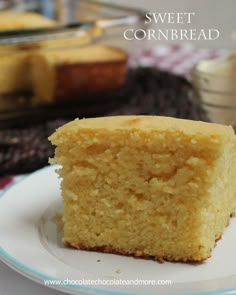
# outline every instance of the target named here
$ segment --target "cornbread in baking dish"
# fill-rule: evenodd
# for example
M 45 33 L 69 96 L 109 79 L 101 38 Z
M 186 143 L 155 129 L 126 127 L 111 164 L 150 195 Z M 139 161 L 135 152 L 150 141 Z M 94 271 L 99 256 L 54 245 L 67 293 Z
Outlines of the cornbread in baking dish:
M 144 257 L 151 257 L 157 260 L 182 261 L 202 261 L 211 256 L 211 251 L 229 223 L 230 217 L 236 213 L 236 185 L 234 180 L 236 173 L 236 141 L 232 127 L 215 124 L 157 116 L 118 116 L 112 117 L 76 120 L 61 127 L 50 137 L 51 144 L 56 145 L 55 156 L 50 163 L 58 163 L 63 167 L 57 171 L 62 179 L 61 187 L 64 207 L 64 241 L 65 245 L 84 250 L 92 250 Z
M 39 28 L 43 28 L 50 27 L 55 25 L 55 21 L 45 17 L 37 13 L 31 12 L 27 12 L 8 10 L 6 11 L 0 11 L 0 31 L 14 30 L 21 29 Z
M 101 45 L 92 45 L 79 48 L 73 48 L 56 51 L 43 51 L 39 52 L 33 56 L 31 61 L 32 65 L 32 78 L 34 93 L 36 100 L 51 103 L 57 101 L 62 101 L 79 97 L 85 94 L 102 93 L 110 90 L 114 90 L 120 87 L 124 83 L 125 77 L 127 58 L 127 54 L 122 50 Z
M 15 31 L 29 29 L 51 28 L 56 26 L 57 22 L 42 15 L 38 13 L 7 10 L 8 11 L 0 11 L 0 31 L 7 31 L 11 30 Z M 47 42 L 41 43 L 36 43 L 15 44 L 7 45 L 0 45 L 0 53 L 2 56 L 5 52 L 6 56 L 9 52 L 16 53 L 20 51 L 31 49 L 35 49 L 39 48 L 44 47 Z
M 27 92 L 31 91 L 31 83 L 29 61 L 29 56 L 31 53 L 31 49 L 40 47 L 40 44 L 28 44 L 24 45 L 0 45 L 0 94 L 8 94 L 22 92 Z M 28 12 L 10 11 L 0 11 L 0 31 L 15 30 L 21 29 L 40 28 L 51 27 L 55 25 L 54 21 L 40 15 L 40 14 Z
M 51 103 L 62 100 L 63 101 L 71 97 L 76 98 L 81 95 L 95 93 L 104 92 L 117 89 L 124 83 L 125 77 L 127 54 L 123 51 L 118 49 L 100 45 L 88 46 L 93 38 L 102 35 L 102 30 L 99 26 L 95 26 L 85 32 L 79 37 L 55 40 L 46 40 L 41 42 L 11 45 L 0 45 L 0 94 L 8 94 L 26 92 L 33 92 L 35 100 L 35 102 Z M 55 27 L 57 23 L 36 13 L 12 11 L 0 12 L 0 31 L 36 28 Z
M 58 40 L 46 40 L 43 42 L 19 44 L 7 45 L 0 45 L 0 94 L 8 94 L 26 92 L 32 92 L 31 69 L 31 65 L 30 60 L 39 49 L 51 49 L 56 48 L 57 52 L 61 52 L 61 48 L 71 46 L 78 46 L 84 44 L 88 44 L 91 40 L 92 36 L 101 34 L 99 28 L 95 28 L 87 32 L 83 37 Z M 36 13 L 13 11 L 0 11 L 0 31 L 41 28 L 54 27 L 58 24 L 54 21 Z

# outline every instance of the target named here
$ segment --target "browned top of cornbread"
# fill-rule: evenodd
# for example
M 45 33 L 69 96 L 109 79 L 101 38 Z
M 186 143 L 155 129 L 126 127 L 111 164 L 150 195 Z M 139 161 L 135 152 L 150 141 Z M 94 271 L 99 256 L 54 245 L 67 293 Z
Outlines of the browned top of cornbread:
M 49 139 L 56 140 L 57 136 L 64 135 L 78 131 L 82 129 L 85 130 L 97 130 L 101 129 L 106 130 L 129 130 L 152 131 L 178 131 L 184 134 L 189 135 L 193 135 L 200 134 L 210 136 L 219 137 L 223 137 L 234 136 L 234 132 L 232 127 L 224 125 L 209 123 L 205 122 L 188 120 L 182 119 L 178 119 L 170 117 L 152 116 L 109 116 L 111 117 L 106 117 L 83 119 L 75 119 L 74 121 L 70 122 L 58 129 L 58 131 Z
M 54 26 L 56 23 L 52 20 L 45 17 L 37 13 L 29 12 L 12 11 L 8 10 L 10 11 L 1 11 L 0 14 L 0 31 L 18 29 L 36 28 L 49 27 Z
M 46 17 L 38 13 L 32 12 L 27 12 L 7 10 L 5 11 L 0 11 L 0 31 L 17 30 L 26 29 L 47 28 L 51 27 L 56 26 L 57 23 L 53 20 Z M 29 43 L 30 44 L 22 44 L 0 45 L 0 55 L 3 54 L 3 58 L 5 58 L 5 55 L 9 53 L 9 50 L 14 52 L 23 49 L 21 50 L 35 48 L 41 47 L 36 44 L 37 43 L 33 44 Z M 47 40 L 46 44 L 50 42 Z

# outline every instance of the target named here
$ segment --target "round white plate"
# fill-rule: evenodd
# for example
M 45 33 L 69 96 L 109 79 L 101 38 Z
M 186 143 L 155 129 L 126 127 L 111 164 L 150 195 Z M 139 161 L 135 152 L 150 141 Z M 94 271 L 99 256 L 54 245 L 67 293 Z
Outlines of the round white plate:
M 62 207 L 59 184 L 59 180 L 54 172 L 55 166 L 42 169 L 30 175 L 8 189 L 0 198 L 0 259 L 19 273 L 41 284 L 72 294 L 108 294 L 112 295 L 145 294 L 200 294 L 204 295 L 217 294 L 236 294 L 236 219 L 232 219 L 222 238 L 213 251 L 212 257 L 202 264 L 171 263 L 167 262 L 161 264 L 155 261 L 122 256 L 118 255 L 76 250 L 65 248 L 61 242 L 61 235 L 55 217 Z

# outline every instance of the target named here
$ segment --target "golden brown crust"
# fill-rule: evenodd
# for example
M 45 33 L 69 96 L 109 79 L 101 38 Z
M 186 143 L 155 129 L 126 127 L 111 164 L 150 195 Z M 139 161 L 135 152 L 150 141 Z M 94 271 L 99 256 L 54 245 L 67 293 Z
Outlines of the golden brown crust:
M 121 249 L 116 249 L 109 246 L 91 247 L 87 247 L 82 245 L 78 245 L 72 244 L 68 242 L 63 243 L 67 247 L 76 249 L 81 250 L 83 250 L 95 252 L 100 252 L 104 253 L 117 254 L 127 256 L 131 256 L 137 258 L 147 259 L 151 259 L 156 261 L 160 263 L 164 263 L 165 261 L 174 262 L 192 263 L 196 264 L 197 263 L 201 263 L 207 259 L 211 257 L 211 253 L 206 257 L 199 259 L 190 258 L 186 257 L 163 256 L 153 256 L 142 253 L 130 253 L 125 251 Z
M 97 93 L 102 93 L 113 90 L 117 89 L 123 85 L 125 80 L 125 76 L 127 59 L 124 55 L 124 60 L 112 61 L 93 62 L 89 63 L 62 64 L 56 65 L 55 70 L 55 81 L 56 81 L 54 97 L 55 100 L 60 101 L 67 99 L 72 99 L 78 96 L 87 95 Z

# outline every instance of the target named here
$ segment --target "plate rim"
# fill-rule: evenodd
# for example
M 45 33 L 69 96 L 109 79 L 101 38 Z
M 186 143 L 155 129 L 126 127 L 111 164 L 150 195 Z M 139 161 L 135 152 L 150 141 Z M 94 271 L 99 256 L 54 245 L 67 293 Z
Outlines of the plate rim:
M 44 284 L 44 280 L 61 280 L 58 278 L 52 277 L 40 271 L 38 271 L 21 262 L 15 257 L 8 253 L 0 244 L 0 261 L 19 274 L 36 283 L 54 290 L 66 292 L 68 294 L 78 294 L 78 291 L 87 292 L 87 294 L 92 294 L 121 295 L 140 295 L 139 293 L 122 291 L 109 290 L 80 285 L 66 285 L 68 286 L 60 285 L 48 285 Z M 46 166 L 31 173 L 19 179 L 4 190 L 0 194 L 0 201 L 13 189 L 18 185 L 31 178 L 36 176 L 41 173 L 44 173 L 44 171 L 51 170 L 55 172 L 55 170 L 58 165 L 53 165 L 49 166 Z M 197 292 L 189 293 L 184 293 L 184 295 L 235 295 L 236 291 L 236 288 L 229 289 L 224 289 L 212 291 Z M 162 295 L 182 295 L 182 293 L 166 293 Z M 147 293 L 142 293 L 142 295 L 150 295 Z M 161 293 L 158 294 L 161 295 Z

